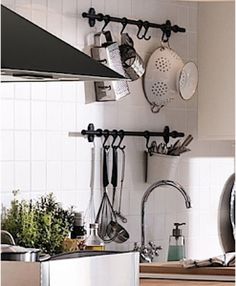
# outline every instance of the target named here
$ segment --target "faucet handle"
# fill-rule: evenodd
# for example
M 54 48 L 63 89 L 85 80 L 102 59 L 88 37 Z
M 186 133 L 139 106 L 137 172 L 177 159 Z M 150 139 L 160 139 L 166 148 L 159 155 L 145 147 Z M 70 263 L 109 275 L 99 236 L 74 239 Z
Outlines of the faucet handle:
M 149 241 L 148 243 L 151 248 L 154 248 L 155 247 L 155 243 L 153 241 Z
M 140 251 L 140 245 L 139 247 L 138 242 L 134 242 L 134 246 L 133 251 Z
M 156 246 L 154 242 L 150 241 L 148 242 L 150 243 L 148 243 L 151 248 L 153 253 L 155 256 L 159 256 L 159 250 L 162 250 L 162 247 L 160 246 Z
M 162 250 L 162 248 L 163 247 L 159 246 L 157 248 L 156 246 L 155 252 L 155 256 L 159 256 L 159 250 Z
M 163 248 L 160 246 L 156 246 L 156 245 L 153 241 L 149 241 L 149 243 L 148 243 L 151 248 L 160 250 Z

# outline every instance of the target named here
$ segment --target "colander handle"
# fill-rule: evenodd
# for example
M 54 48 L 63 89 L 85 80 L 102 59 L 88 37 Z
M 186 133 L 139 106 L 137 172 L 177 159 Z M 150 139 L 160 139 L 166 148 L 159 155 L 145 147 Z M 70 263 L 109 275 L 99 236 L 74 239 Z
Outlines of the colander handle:
M 164 105 L 157 105 L 157 104 L 153 102 L 151 105 L 151 111 L 154 113 L 158 113 L 163 106 L 164 108 Z

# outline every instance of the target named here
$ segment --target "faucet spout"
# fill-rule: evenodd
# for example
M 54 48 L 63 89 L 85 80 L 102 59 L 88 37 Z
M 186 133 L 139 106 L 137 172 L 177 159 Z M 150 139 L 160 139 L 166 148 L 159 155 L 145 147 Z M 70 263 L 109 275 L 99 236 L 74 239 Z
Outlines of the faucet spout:
M 170 186 L 179 191 L 182 195 L 184 197 L 186 208 L 191 208 L 191 202 L 190 198 L 182 186 L 176 182 L 169 180 L 162 180 L 152 184 L 146 191 L 143 196 L 141 204 L 141 248 L 145 248 L 145 203 L 147 202 L 148 198 L 153 191 L 159 187 L 164 186 Z

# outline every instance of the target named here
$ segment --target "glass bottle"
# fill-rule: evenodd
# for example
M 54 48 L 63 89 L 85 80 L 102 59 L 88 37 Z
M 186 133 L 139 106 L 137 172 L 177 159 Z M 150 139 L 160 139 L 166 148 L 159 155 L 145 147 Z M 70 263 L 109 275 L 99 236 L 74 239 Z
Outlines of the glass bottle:
M 96 223 L 92 223 L 94 224 L 90 224 L 90 233 L 88 237 L 87 238 L 84 243 L 85 247 L 86 250 L 101 251 L 105 250 L 105 246 L 103 241 L 98 235 L 98 224 Z

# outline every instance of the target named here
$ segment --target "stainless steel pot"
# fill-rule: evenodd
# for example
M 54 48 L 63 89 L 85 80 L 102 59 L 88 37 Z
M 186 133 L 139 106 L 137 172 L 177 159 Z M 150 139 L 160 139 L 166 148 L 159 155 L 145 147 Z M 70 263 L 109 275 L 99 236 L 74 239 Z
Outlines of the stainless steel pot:
M 15 245 L 15 241 L 10 233 L 4 230 L 1 230 L 1 237 L 5 239 L 3 240 L 6 241 L 6 238 L 9 244 L 1 244 L 1 260 L 6 261 L 16 261 L 29 262 L 44 261 L 50 258 L 50 256 L 48 255 L 40 256 L 40 249 L 31 248 L 27 248 Z
M 39 255 L 40 249 L 28 248 L 26 248 L 14 245 L 1 244 L 1 260 L 12 261 L 32 262 L 40 261 Z

